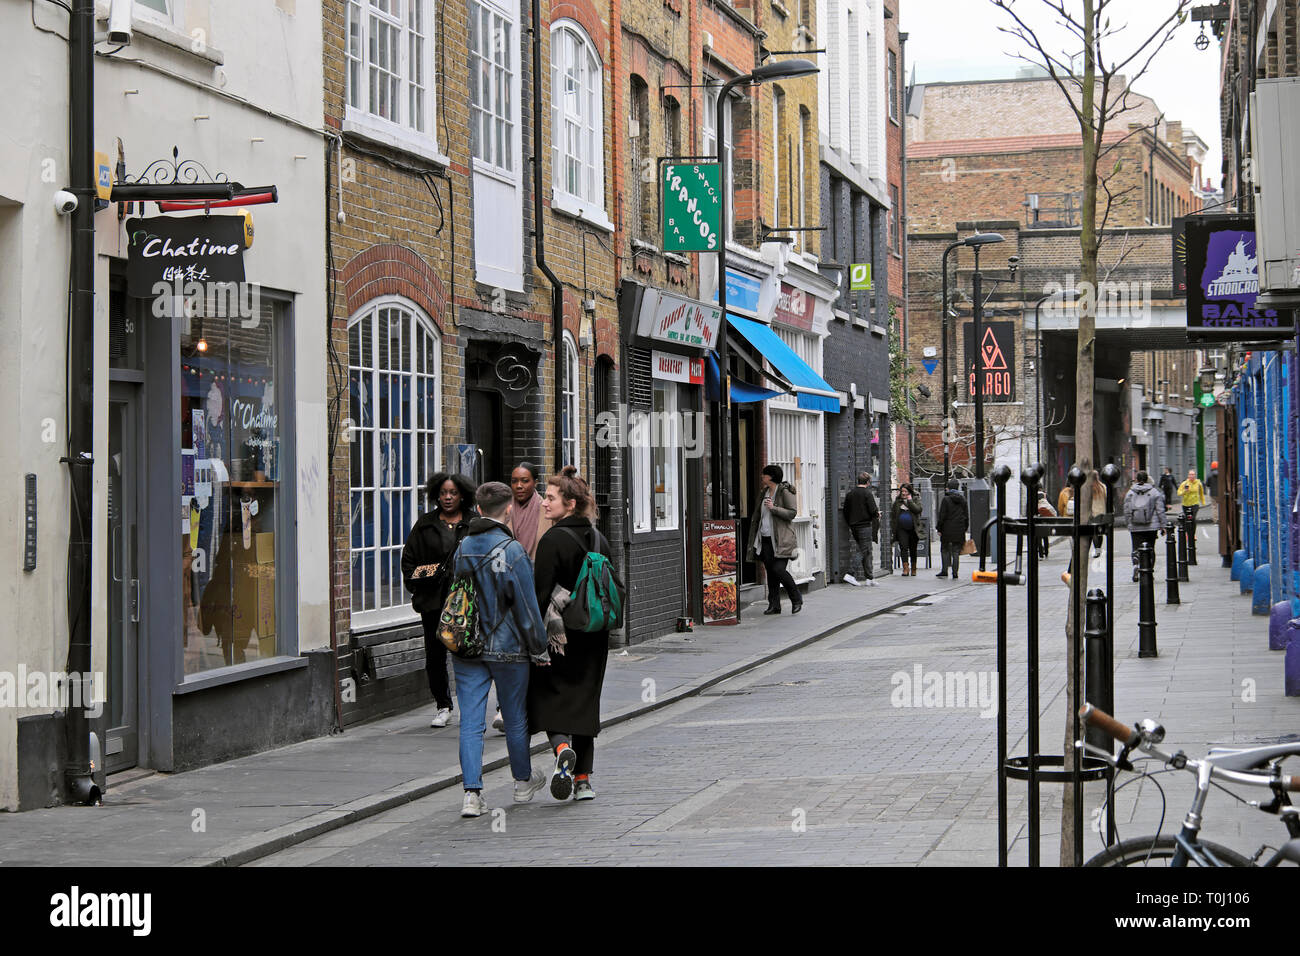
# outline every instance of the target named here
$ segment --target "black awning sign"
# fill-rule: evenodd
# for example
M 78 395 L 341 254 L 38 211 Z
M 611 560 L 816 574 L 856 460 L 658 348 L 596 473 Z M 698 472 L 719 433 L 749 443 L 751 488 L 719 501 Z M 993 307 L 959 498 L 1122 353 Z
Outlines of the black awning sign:
M 152 299 L 157 283 L 162 282 L 174 287 L 188 283 L 243 282 L 245 278 L 243 259 L 244 243 L 244 218 L 232 216 L 164 217 L 127 220 L 128 251 L 127 274 L 129 295 Z
M 974 347 L 974 323 L 967 323 L 964 328 L 964 339 L 966 360 L 968 395 L 974 397 L 976 386 L 976 363 L 978 365 L 984 400 L 990 402 L 1007 403 L 1015 400 L 1015 322 L 983 322 L 981 326 L 981 340 L 978 353 Z

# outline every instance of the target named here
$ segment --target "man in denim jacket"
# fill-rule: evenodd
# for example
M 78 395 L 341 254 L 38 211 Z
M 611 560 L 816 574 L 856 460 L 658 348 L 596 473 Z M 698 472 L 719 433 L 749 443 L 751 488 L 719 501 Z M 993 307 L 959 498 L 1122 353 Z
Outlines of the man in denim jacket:
M 543 621 L 536 603 L 532 565 L 524 548 L 514 539 L 505 523 L 513 494 L 508 486 L 499 482 L 488 482 L 477 488 L 476 501 L 481 517 L 473 519 L 456 555 L 453 576 L 472 572 L 479 631 L 484 641 L 484 653 L 476 659 L 452 658 L 461 709 L 459 753 L 465 793 L 462 817 L 478 817 L 487 808 L 482 798 L 482 759 L 488 689 L 494 681 L 505 726 L 510 766 L 515 780 L 514 802 L 527 803 L 547 779 L 540 769 L 532 772 L 528 742 L 526 703 L 530 663 L 549 664 L 548 644 Z

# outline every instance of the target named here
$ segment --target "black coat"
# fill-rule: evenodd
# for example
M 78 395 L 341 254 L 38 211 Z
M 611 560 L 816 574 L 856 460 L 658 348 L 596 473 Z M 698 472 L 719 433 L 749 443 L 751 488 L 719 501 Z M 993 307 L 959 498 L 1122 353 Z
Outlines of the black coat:
M 949 490 L 945 492 L 936 516 L 936 527 L 942 544 L 964 544 L 969 523 L 969 515 L 967 503 L 960 491 Z
M 899 494 L 893 501 L 890 514 L 891 522 L 891 535 L 896 541 L 900 536 L 900 527 L 899 518 L 904 507 L 913 517 L 913 525 L 910 532 L 919 535 L 919 528 L 923 510 L 921 503 L 915 497 L 904 500 Z
M 592 736 L 598 735 L 600 699 L 608 657 L 609 631 L 589 632 L 566 629 L 566 644 L 563 654 L 552 652 L 550 666 L 532 666 L 528 691 L 529 730 Z M 612 558 L 608 543 L 600 539 L 588 519 L 571 517 L 556 522 L 541 538 L 537 548 L 534 571 L 538 604 L 544 618 L 555 586 L 571 591 L 576 583 L 588 550 L 595 550 Z M 570 530 L 577 533 L 582 543 L 576 542 Z
M 843 506 L 843 515 L 847 524 L 851 527 L 868 524 L 873 527 L 873 533 L 878 530 L 880 521 L 880 512 L 875 498 L 870 489 L 864 486 L 857 486 L 846 496 Z
M 437 509 L 422 514 L 408 536 L 403 552 L 401 563 L 403 582 L 412 596 L 412 607 L 420 615 L 440 613 L 450 587 L 451 579 L 450 561 L 459 543 L 468 533 L 470 522 L 477 515 L 471 510 L 463 510 L 461 522 L 453 528 L 439 518 Z M 434 577 L 415 579 L 411 576 L 416 567 L 437 563 L 443 566 Z

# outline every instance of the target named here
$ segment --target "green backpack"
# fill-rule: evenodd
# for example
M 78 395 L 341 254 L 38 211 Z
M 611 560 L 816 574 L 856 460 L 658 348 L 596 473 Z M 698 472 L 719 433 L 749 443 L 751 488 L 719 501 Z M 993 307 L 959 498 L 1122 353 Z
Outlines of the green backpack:
M 592 633 L 620 628 L 623 624 L 623 611 L 626 600 L 626 589 L 616 573 L 611 559 L 598 551 L 587 551 L 568 604 L 561 615 L 565 625 L 569 629 Z M 593 528 L 597 546 L 609 549 L 601 533 Z M 570 528 L 562 529 L 573 537 L 581 547 L 585 548 L 582 538 Z

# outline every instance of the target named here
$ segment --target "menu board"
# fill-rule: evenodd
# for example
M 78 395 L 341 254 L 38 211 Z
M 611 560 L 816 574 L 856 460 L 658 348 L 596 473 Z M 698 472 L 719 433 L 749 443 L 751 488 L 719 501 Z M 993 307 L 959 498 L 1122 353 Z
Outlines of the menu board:
M 719 520 L 705 519 L 703 525 L 702 565 L 703 573 L 703 624 L 730 625 L 739 623 L 738 589 L 739 573 L 738 521 L 734 519 Z

